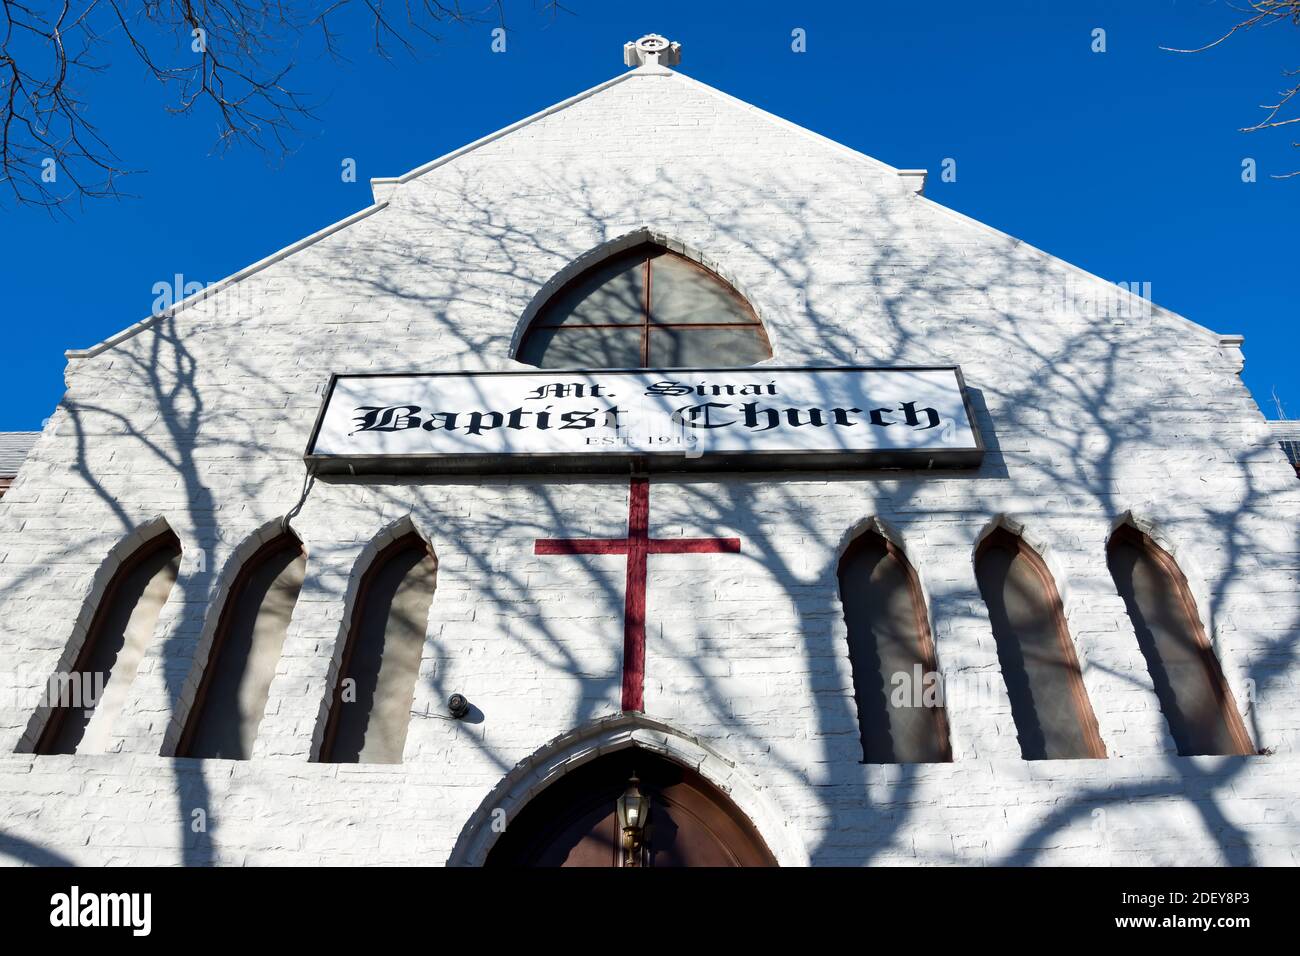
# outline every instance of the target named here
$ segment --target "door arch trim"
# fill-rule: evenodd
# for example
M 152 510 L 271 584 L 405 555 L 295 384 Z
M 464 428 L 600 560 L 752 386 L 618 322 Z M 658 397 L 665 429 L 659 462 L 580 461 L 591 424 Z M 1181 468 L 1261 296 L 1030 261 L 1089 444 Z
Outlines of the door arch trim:
M 808 866 L 808 859 L 785 823 L 786 818 L 749 773 L 697 737 L 682 732 L 663 721 L 645 715 L 627 713 L 600 718 L 550 740 L 512 768 L 485 797 L 463 827 L 448 859 L 448 866 L 482 866 L 500 834 L 491 827 L 498 810 L 504 811 L 507 823 L 515 819 L 531 799 L 566 774 L 597 757 L 636 746 L 692 769 L 730 800 L 740 812 L 746 816 L 780 866 Z

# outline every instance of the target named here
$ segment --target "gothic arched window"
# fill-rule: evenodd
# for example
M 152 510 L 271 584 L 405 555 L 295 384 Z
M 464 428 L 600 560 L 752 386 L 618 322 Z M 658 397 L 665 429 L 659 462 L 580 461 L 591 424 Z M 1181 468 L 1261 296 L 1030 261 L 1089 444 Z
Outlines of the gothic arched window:
M 915 573 L 902 552 L 876 532 L 855 539 L 841 560 L 838 571 L 841 602 L 844 610 L 864 763 L 946 762 L 951 760 L 947 723 L 924 605 Z
M 300 541 L 287 533 L 262 546 L 241 569 L 222 610 L 207 663 L 175 755 L 202 758 L 248 759 L 251 755 L 287 630 L 305 576 L 306 558 Z
M 115 573 L 99 604 L 82 647 L 70 672 L 51 683 L 53 709 L 34 751 L 40 754 L 98 753 L 104 751 L 114 721 L 122 709 L 140 661 L 153 637 L 157 620 L 177 578 L 181 557 L 181 545 L 176 536 L 168 530 L 142 545 Z
M 543 368 L 641 368 L 721 366 L 747 367 L 773 356 L 762 322 L 740 294 L 713 272 L 660 246 L 648 243 L 603 260 L 568 282 L 543 306 L 524 335 L 516 359 Z
M 1187 581 L 1169 554 L 1131 525 L 1124 525 L 1113 534 L 1108 546 L 1108 563 L 1119 594 L 1123 599 L 1152 679 L 1154 688 L 1180 755 L 1249 754 L 1254 752 L 1217 659 L 1204 632 Z
M 377 556 L 360 583 L 322 747 L 322 762 L 401 763 L 426 632 L 428 616 L 435 590 L 437 566 L 433 553 L 421 538 L 412 533 L 388 546 Z
M 976 558 L 976 577 L 989 614 L 1023 756 L 1025 760 L 1099 758 L 1106 756 L 1093 710 L 1089 702 L 1057 589 L 1042 559 L 1017 536 L 1000 527 L 982 542 Z

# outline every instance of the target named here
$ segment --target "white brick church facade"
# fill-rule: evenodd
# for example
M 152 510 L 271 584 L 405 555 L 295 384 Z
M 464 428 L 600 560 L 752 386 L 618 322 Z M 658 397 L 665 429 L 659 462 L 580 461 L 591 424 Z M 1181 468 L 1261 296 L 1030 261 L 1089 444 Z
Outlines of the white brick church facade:
M 0 861 L 93 864 L 475 864 L 484 861 L 498 831 L 549 784 L 599 754 L 634 744 L 695 768 L 745 814 L 779 865 L 1300 863 L 1300 485 L 1241 379 L 1241 338 L 1212 332 L 922 196 L 923 173 L 893 168 L 721 93 L 650 59 L 606 83 L 397 178 L 373 181 L 375 204 L 90 349 L 68 353 L 67 391 L 0 507 Z M 533 316 L 583 266 L 647 240 L 703 264 L 732 285 L 763 323 L 776 366 L 961 366 L 986 452 L 978 469 L 783 471 L 651 476 L 650 533 L 664 537 L 738 537 L 740 554 L 652 554 L 648 561 L 643 712 L 620 712 L 625 557 L 549 558 L 535 553 L 538 538 L 622 536 L 628 526 L 628 478 L 572 475 L 306 477 L 303 455 L 331 373 L 524 369 L 514 356 Z M 944 692 L 950 761 L 864 764 L 836 566 L 862 531 L 886 537 L 914 567 Z M 361 570 L 390 542 L 414 530 L 432 547 L 438 572 L 401 763 L 326 763 L 318 759 Z M 1024 760 L 974 562 L 980 541 L 999 526 L 1021 537 L 1051 572 L 1106 758 Z M 1107 540 L 1131 523 L 1180 567 L 1253 754 L 1180 757 L 1107 561 Z M 245 560 L 288 526 L 302 543 L 307 566 L 248 760 L 175 757 L 228 593 Z M 111 726 L 95 727 L 96 752 L 38 753 L 50 676 L 73 666 L 116 571 L 140 545 L 168 529 L 181 543 L 179 573 Z M 446 714 L 453 692 L 474 705 L 464 721 Z

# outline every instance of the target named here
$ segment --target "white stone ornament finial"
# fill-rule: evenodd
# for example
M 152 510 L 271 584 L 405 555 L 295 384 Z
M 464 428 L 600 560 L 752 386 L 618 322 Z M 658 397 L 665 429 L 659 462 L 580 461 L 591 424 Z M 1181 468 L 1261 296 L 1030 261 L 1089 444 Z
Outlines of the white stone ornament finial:
M 648 34 L 636 41 L 626 43 L 624 47 L 625 65 L 629 67 L 649 66 L 676 66 L 681 60 L 681 43 L 673 42 L 658 34 Z

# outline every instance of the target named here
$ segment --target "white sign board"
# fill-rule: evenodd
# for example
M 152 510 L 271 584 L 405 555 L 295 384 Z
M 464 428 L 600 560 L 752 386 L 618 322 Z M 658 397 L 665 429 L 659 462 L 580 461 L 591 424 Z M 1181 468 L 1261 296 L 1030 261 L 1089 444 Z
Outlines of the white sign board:
M 779 368 L 335 375 L 332 379 L 305 458 L 317 472 L 474 474 L 523 471 L 588 472 L 803 469 L 968 467 L 978 465 L 984 450 L 969 410 L 959 367 L 913 368 Z

